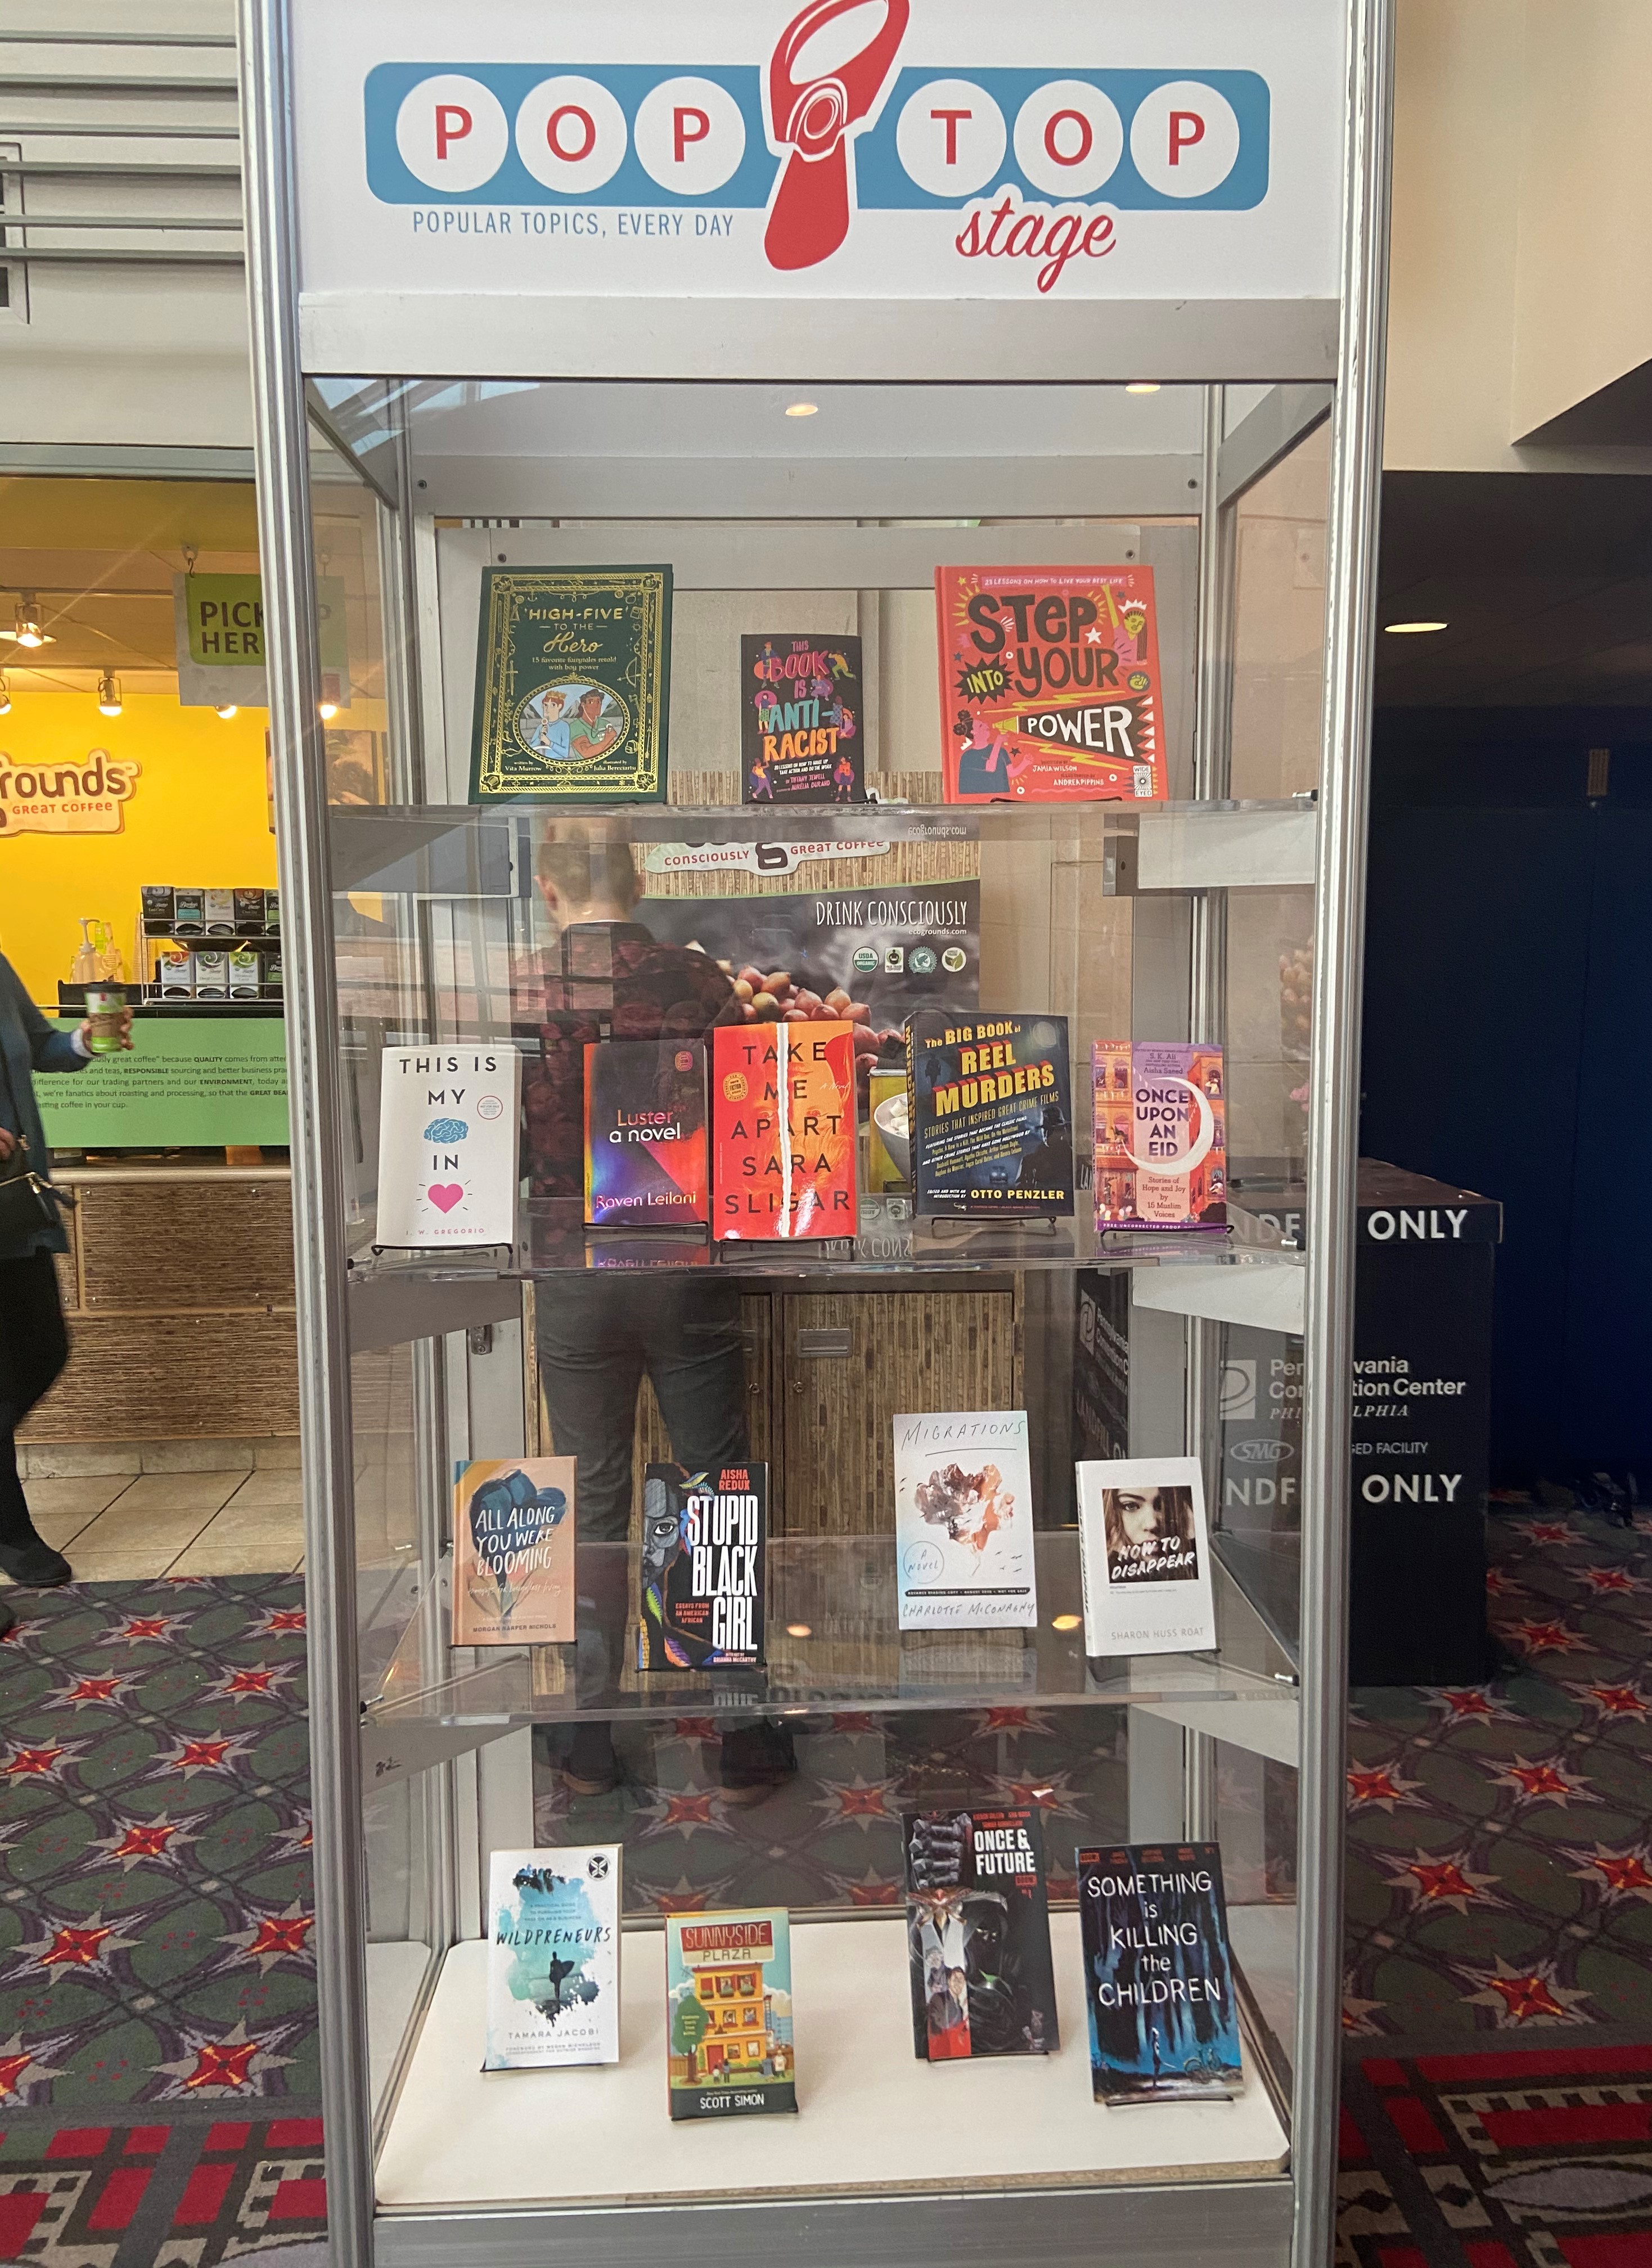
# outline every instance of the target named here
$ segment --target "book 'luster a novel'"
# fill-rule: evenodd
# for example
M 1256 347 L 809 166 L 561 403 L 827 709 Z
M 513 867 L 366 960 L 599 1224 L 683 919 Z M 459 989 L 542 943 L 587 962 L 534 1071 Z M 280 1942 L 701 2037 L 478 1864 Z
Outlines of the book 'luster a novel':
M 767 1466 L 760 1462 L 691 1473 L 678 1462 L 649 1463 L 644 1483 L 638 1667 L 644 1670 L 756 1668 L 763 1664 Z
M 1215 1045 L 1100 1040 L 1093 1044 L 1094 1185 L 1098 1230 L 1134 1229 L 1222 1230 L 1227 1226 L 1223 1050 Z
M 907 1071 L 911 1173 L 915 1211 L 919 1217 L 970 1216 L 986 1218 L 1072 1215 L 1073 1209 L 1073 1156 L 1067 1020 L 1051 1015 L 955 1016 L 944 1010 L 924 1010 L 907 1020 Z
M 455 1483 L 454 1515 L 453 1643 L 456 1646 L 561 1644 L 575 1640 L 575 1458 L 552 1457 L 535 1460 L 473 1462 L 464 1468 Z
M 1022 1410 L 901 1414 L 893 1418 L 899 1630 L 974 1630 L 1036 1627 L 1037 1612 L 1027 1415 Z
M 1110 2104 L 1232 2096 L 1243 2085 L 1239 2021 L 1234 1992 L 1220 1852 L 1213 1843 L 1080 1849 L 1076 1859 L 1095 2098 Z
M 852 1023 L 812 1021 L 717 1027 L 712 1032 L 712 1233 L 716 1240 L 791 1239 L 853 1236 L 856 1227 L 856 1095 Z
M 619 2056 L 621 1847 L 572 1846 L 492 1852 L 490 1874 L 487 2036 L 484 2071 L 618 2062 Z
M 760 2114 L 797 2110 L 788 1915 L 785 1909 L 747 1909 L 718 1912 L 668 1914 L 666 1920 L 668 2104 L 673 2120 Z
M 911 1990 L 916 2054 L 931 2062 L 1052 2052 L 1059 2044 L 1050 1940 L 1041 1824 L 1036 1805 L 920 1813 L 903 1821 Z
M 585 1047 L 585 1219 L 591 1226 L 667 1226 L 705 1223 L 709 1204 L 705 1092 L 706 1064 L 704 1044 L 666 1036 L 658 1040 L 601 1042 Z
M 865 738 L 860 638 L 848 635 L 770 633 L 741 637 L 742 800 L 748 804 L 810 804 L 864 802 Z
M 1160 679 L 1154 579 L 1151 568 L 1139 566 L 938 567 L 935 572 L 944 798 L 953 803 L 1164 798 L 1168 792 L 1159 714 Z

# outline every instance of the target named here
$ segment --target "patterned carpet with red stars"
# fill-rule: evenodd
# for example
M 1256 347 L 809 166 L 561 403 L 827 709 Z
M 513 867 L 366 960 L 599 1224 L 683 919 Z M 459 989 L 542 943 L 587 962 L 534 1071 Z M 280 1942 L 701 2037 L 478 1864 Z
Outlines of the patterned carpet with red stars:
M 301 1582 L 273 1575 L 97 1584 L 13 1594 L 19 1617 L 0 1653 L 0 2260 L 72 2268 L 202 2268 L 323 2230 Z

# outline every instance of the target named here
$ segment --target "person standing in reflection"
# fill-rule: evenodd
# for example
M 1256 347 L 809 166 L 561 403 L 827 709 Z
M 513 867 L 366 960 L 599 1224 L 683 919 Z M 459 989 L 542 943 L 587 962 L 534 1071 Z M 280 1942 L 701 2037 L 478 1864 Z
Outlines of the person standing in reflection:
M 739 1285 L 705 1270 L 655 1268 L 562 1278 L 542 1283 L 535 1304 L 539 1380 L 557 1454 L 576 1456 L 578 1542 L 623 1548 L 629 1539 L 634 1492 L 633 1444 L 640 1384 L 648 1378 L 675 1458 L 691 1471 L 749 1462 Z M 585 1047 L 610 1042 L 703 1042 L 712 1026 L 742 1020 L 732 982 L 707 954 L 657 940 L 635 917 L 641 894 L 629 844 L 577 821 L 549 828 L 535 859 L 538 887 L 558 934 L 544 981 L 540 1059 L 527 1065 L 524 1094 L 533 1195 L 545 1211 L 566 1210 L 571 1226 L 583 1219 Z M 590 1583 L 582 1569 L 578 1586 L 608 1660 L 589 1667 L 609 1686 L 616 1682 L 632 1586 L 628 1553 L 615 1548 L 593 1556 Z M 761 1725 L 725 1736 L 721 1754 L 725 1793 L 737 1798 L 762 1793 L 791 1770 L 789 1739 Z M 608 1723 L 576 1726 L 564 1774 L 573 1793 L 601 1793 L 622 1777 Z

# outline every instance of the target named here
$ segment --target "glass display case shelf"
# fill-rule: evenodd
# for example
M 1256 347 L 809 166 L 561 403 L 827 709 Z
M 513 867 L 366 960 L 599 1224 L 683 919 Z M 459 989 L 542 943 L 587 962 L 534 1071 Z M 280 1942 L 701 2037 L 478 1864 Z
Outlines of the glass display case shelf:
M 407 1738 L 419 1727 L 473 1729 L 483 1737 L 529 1724 L 710 1719 L 720 1724 L 771 1714 L 1147 1705 L 1182 1708 L 1210 1704 L 1291 1704 L 1294 1683 L 1275 1652 L 1259 1642 L 1243 1600 L 1223 1597 L 1216 1653 L 1086 1658 L 1079 1537 L 1076 1529 L 1048 1529 L 1036 1535 L 1038 1622 L 1036 1629 L 899 1631 L 894 1535 L 772 1538 L 767 1547 L 766 1667 L 759 1669 L 685 1673 L 636 1670 L 639 1546 L 601 1543 L 579 1548 L 579 1638 L 559 1646 L 451 1646 L 452 1560 L 445 1557 L 407 1625 L 365 1711 L 365 1729 Z

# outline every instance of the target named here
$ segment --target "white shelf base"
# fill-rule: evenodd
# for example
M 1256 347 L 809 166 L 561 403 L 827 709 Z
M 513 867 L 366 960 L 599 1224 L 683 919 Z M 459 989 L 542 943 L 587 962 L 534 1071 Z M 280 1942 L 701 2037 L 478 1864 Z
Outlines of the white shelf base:
M 1131 1298 L 1137 1307 L 1301 1336 L 1304 1327 L 1305 1270 L 1297 1264 L 1258 1263 L 1242 1266 L 1201 1266 L 1196 1263 L 1133 1270 Z
M 631 1932 L 623 1938 L 620 2063 L 572 2070 L 483 2073 L 486 1944 L 461 1943 L 448 1953 L 378 2167 L 380 2213 L 567 2205 L 653 2205 L 827 2195 L 1173 2183 L 1279 2177 L 1287 2141 L 1259 2079 L 1248 2071 L 1243 2095 L 1231 2102 L 1107 2109 L 1092 2100 L 1078 1916 L 1051 1915 L 1061 2049 L 1053 2056 L 927 2067 L 912 2055 L 904 1918 L 799 1924 L 792 1931 L 800 2114 L 672 2123 L 666 2104 L 664 1932 Z

